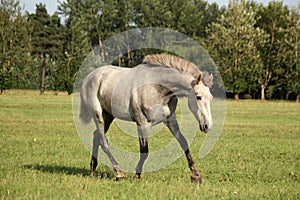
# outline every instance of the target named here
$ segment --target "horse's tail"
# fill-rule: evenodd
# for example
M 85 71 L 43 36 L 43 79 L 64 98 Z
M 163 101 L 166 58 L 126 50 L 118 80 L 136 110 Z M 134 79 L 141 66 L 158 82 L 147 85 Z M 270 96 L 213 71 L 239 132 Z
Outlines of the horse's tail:
M 82 123 L 87 124 L 89 123 L 92 117 L 91 117 L 88 106 L 86 101 L 87 99 L 86 94 L 87 96 L 87 92 L 85 86 L 86 85 L 82 85 L 80 93 L 80 110 L 79 117 Z
M 80 95 L 80 112 L 79 117 L 82 123 L 87 124 L 89 123 L 95 114 L 96 113 L 101 111 L 101 108 L 98 96 L 98 93 L 100 88 L 102 75 L 104 70 L 111 66 L 104 66 L 102 67 L 97 69 L 91 72 L 83 81 L 81 86 Z

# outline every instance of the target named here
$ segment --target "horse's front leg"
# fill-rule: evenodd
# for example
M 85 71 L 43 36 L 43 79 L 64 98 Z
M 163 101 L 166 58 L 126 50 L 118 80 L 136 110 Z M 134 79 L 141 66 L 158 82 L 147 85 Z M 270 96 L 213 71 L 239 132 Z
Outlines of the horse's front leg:
M 188 148 L 185 152 L 186 158 L 187 158 L 189 167 L 192 172 L 191 179 L 191 181 L 197 183 L 197 184 L 201 184 L 202 182 L 201 176 L 200 175 L 196 168 L 196 166 L 190 154 L 189 150 Z
M 138 127 L 138 132 L 140 148 L 140 159 L 138 163 L 136 168 L 136 172 L 137 178 L 140 178 L 141 176 L 142 169 L 145 161 L 148 157 L 148 132 L 150 128 L 151 124 L 145 124 L 147 125 L 139 126 Z
M 188 144 L 185 138 L 182 134 L 179 128 L 176 118 L 175 113 L 173 113 L 167 120 L 165 123 L 172 133 L 181 146 L 181 147 L 184 151 L 188 162 L 188 165 L 190 169 L 192 172 L 191 178 L 192 182 L 194 182 L 198 184 L 201 184 L 202 182 L 201 177 L 199 173 L 196 168 L 196 166 L 193 160 L 189 150 Z

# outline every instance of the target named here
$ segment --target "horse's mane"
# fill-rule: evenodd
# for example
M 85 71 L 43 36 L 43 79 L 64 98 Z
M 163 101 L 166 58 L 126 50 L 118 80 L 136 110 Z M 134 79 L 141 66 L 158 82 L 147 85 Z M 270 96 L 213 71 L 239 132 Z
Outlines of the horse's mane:
M 211 87 L 213 83 L 212 80 L 213 78 L 206 72 L 201 72 L 196 65 L 184 59 L 177 56 L 166 54 L 156 54 L 152 55 L 148 55 L 143 59 L 143 63 L 146 64 L 150 64 L 163 65 L 167 67 L 174 68 L 181 72 L 183 72 L 191 74 L 196 80 L 198 80 L 200 76 L 202 81 L 206 86 Z
M 177 56 L 166 54 L 156 54 L 152 55 L 148 55 L 143 59 L 143 63 L 148 64 L 152 64 L 163 65 L 172 68 L 179 70 L 177 71 L 188 73 L 192 75 L 195 79 L 199 78 L 199 75 L 201 75 L 201 73 L 200 71 L 195 64 L 192 63 Z

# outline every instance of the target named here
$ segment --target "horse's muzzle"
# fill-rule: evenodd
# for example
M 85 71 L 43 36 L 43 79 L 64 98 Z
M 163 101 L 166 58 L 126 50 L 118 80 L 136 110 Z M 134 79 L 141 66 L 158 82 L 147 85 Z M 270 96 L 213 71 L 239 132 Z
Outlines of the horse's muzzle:
M 201 124 L 203 125 L 200 124 L 199 126 L 201 131 L 205 133 L 208 133 L 211 129 L 211 127 L 210 126 L 206 124 Z

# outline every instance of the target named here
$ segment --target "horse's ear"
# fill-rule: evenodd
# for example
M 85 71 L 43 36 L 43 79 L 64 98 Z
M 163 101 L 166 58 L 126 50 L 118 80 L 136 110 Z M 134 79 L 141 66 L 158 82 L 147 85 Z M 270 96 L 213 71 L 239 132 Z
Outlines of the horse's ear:
M 212 73 L 209 77 L 211 82 L 212 84 L 213 82 L 213 75 Z
M 199 84 L 199 82 L 200 82 L 202 78 L 202 74 L 200 73 L 196 79 L 192 80 L 191 85 L 193 89 L 195 85 Z
M 200 82 L 202 78 L 202 74 L 200 73 L 197 78 L 196 80 L 196 84 L 198 84 Z

